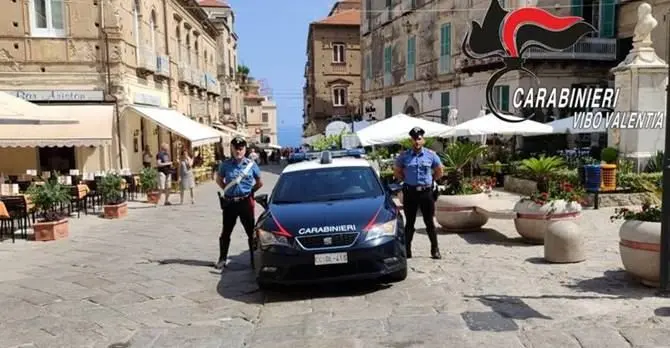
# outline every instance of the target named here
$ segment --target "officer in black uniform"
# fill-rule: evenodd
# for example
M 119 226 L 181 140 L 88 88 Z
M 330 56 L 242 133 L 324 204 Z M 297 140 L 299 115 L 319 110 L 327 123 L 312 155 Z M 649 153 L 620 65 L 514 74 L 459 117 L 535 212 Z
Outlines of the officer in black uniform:
M 424 148 L 425 141 L 424 137 L 425 131 L 419 127 L 414 127 L 409 133 L 412 140 L 412 148 L 401 153 L 395 160 L 394 176 L 404 182 L 403 189 L 403 206 L 406 222 L 405 228 L 407 257 L 412 258 L 411 244 L 415 230 L 414 227 L 418 210 L 421 210 L 427 233 L 431 243 L 431 257 L 436 260 L 441 258 L 434 222 L 435 204 L 433 189 L 434 180 L 442 177 L 443 173 L 442 164 L 439 157 L 434 151 Z
M 219 239 L 220 255 L 216 265 L 217 270 L 223 268 L 227 263 L 228 252 L 230 244 L 230 238 L 238 218 L 238 216 L 247 235 L 252 266 L 253 264 L 253 231 L 255 223 L 255 203 L 253 195 L 262 185 L 259 167 L 254 161 L 246 157 L 247 143 L 242 137 L 236 137 L 231 142 L 230 150 L 231 158 L 225 160 L 220 164 L 216 181 L 218 185 L 225 192 L 221 198 L 221 206 L 223 210 L 223 225 L 221 234 Z

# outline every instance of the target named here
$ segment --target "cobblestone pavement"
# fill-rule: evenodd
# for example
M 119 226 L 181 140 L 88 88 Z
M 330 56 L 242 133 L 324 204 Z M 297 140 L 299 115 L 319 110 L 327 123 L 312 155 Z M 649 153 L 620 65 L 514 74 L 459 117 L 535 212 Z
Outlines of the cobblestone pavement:
M 250 274 L 247 254 L 240 255 L 222 277 L 209 266 L 217 256 L 216 243 L 220 222 L 214 184 L 210 183 L 197 187 L 197 205 L 131 209 L 128 218 L 115 222 L 90 216 L 72 220 L 70 239 L 48 243 L 22 242 L 0 244 L 0 347 L 260 347 L 454 347 L 458 348 L 477 347 L 670 347 L 670 300 L 654 297 L 654 291 L 635 284 L 622 272 L 617 243 L 618 224 L 607 221 L 612 210 L 586 211 L 581 223 L 588 240 L 589 260 L 580 264 L 550 265 L 541 262 L 544 247 L 521 244 L 511 222 L 491 220 L 482 233 L 439 235 L 444 258 L 438 262 L 429 259 L 428 237 L 418 234 L 408 280 L 389 286 L 369 284 L 348 284 L 290 289 L 280 293 L 260 293 Z M 244 250 L 245 242 L 241 230 L 235 232 L 233 255 Z M 262 174 L 270 187 L 277 176 L 267 171 Z

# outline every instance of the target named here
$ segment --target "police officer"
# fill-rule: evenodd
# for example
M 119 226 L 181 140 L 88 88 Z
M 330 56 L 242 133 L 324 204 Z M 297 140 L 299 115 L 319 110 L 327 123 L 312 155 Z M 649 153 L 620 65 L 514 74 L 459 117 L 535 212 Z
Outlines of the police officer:
M 414 227 L 418 210 L 420 209 L 426 226 L 426 230 L 431 243 L 431 258 L 436 259 L 441 259 L 434 222 L 435 205 L 433 193 L 433 181 L 442 177 L 443 173 L 441 161 L 434 151 L 424 148 L 425 141 L 424 137 L 425 131 L 419 127 L 414 127 L 409 133 L 412 140 L 412 148 L 401 153 L 395 160 L 394 176 L 404 182 L 403 189 L 403 208 L 406 220 L 405 228 L 407 257 L 412 258 L 411 244 L 415 230 Z
M 235 137 L 230 144 L 231 158 L 226 159 L 220 164 L 216 181 L 219 187 L 224 190 L 223 198 L 225 202 L 225 208 L 223 208 L 223 226 L 219 241 L 220 255 L 215 268 L 220 269 L 226 266 L 228 253 L 230 245 L 232 232 L 237 221 L 238 217 L 247 235 L 252 264 L 253 260 L 252 245 L 255 220 L 254 208 L 255 204 L 253 195 L 262 185 L 259 166 L 250 159 L 246 157 L 247 143 L 242 137 Z M 235 184 L 229 183 L 234 182 L 240 177 L 239 183 Z M 251 164 L 250 170 L 244 171 Z M 232 186 L 225 188 L 230 184 Z

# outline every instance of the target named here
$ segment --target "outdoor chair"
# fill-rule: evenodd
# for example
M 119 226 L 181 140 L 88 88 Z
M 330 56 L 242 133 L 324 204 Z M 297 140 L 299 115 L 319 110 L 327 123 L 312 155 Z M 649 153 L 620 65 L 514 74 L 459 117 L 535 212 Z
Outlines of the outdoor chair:
M 1 198 L 9 215 L 9 221 L 3 220 L 3 227 L 7 227 L 6 224 L 9 223 L 9 233 L 11 233 L 14 241 L 15 226 L 20 229 L 22 238 L 27 239 L 27 230 L 31 225 L 30 214 L 26 200 L 24 196 L 6 196 Z

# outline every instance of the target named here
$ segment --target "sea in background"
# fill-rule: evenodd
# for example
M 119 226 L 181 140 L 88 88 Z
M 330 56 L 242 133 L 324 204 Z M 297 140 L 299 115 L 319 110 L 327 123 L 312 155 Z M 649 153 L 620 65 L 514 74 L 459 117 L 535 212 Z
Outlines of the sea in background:
M 298 147 L 301 145 L 302 137 L 302 125 L 294 125 L 292 126 L 287 126 L 278 128 L 278 141 L 280 146 L 285 147 Z

